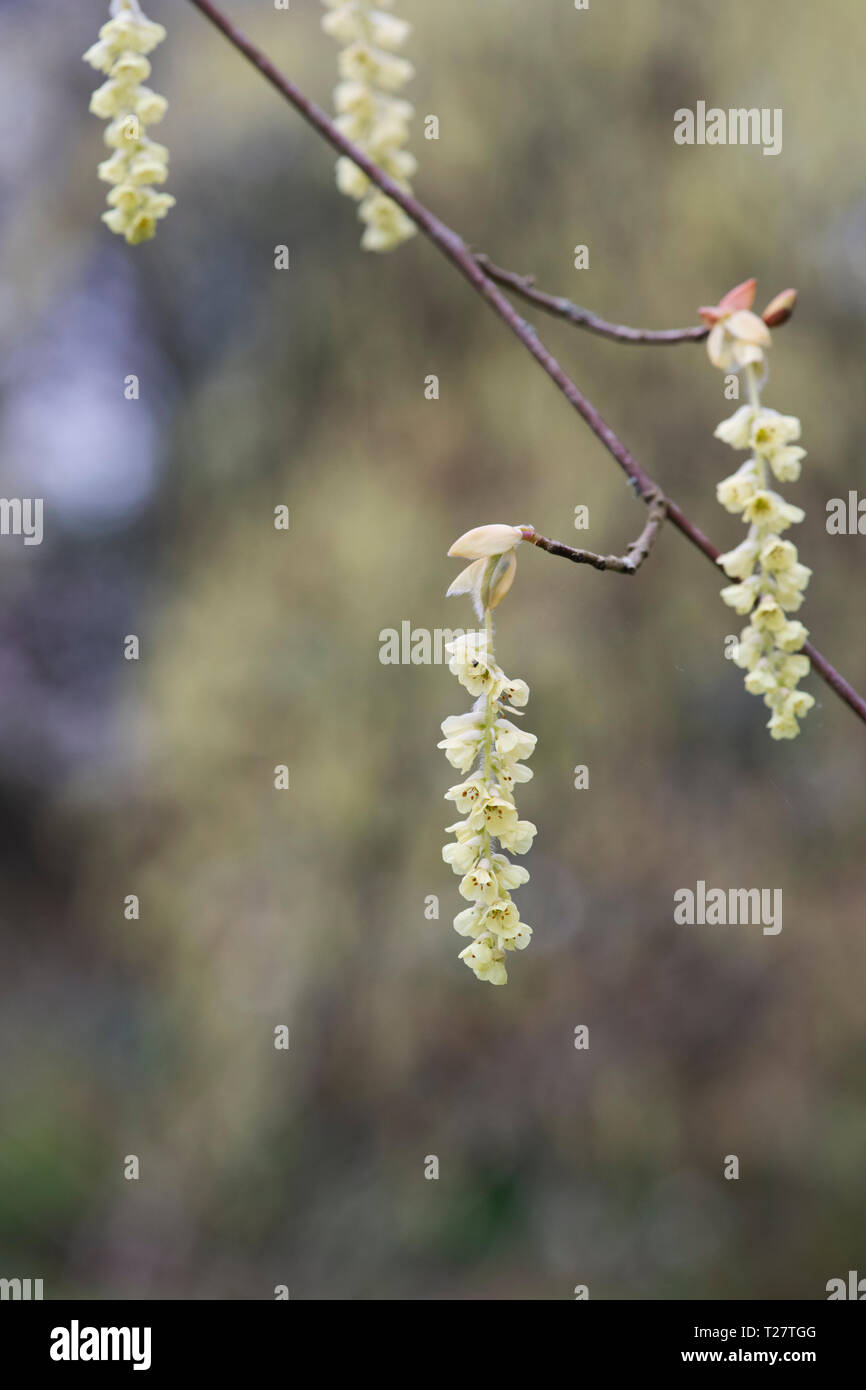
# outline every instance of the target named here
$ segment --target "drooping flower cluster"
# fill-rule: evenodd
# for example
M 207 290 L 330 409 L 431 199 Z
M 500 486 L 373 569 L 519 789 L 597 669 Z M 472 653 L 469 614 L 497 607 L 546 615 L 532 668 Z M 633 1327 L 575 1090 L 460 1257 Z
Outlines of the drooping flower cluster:
M 733 582 L 720 591 L 724 602 L 749 620 L 732 655 L 737 665 L 746 671 L 745 686 L 750 693 L 762 696 L 771 713 L 767 726 L 773 739 L 796 738 L 800 720 L 814 704 L 813 696 L 795 688 L 811 667 L 808 657 L 800 651 L 809 634 L 802 622 L 787 615 L 799 611 L 812 571 L 799 562 L 797 547 L 781 533 L 804 519 L 804 510 L 787 502 L 772 486 L 772 479 L 785 483 L 798 480 L 805 451 L 799 444 L 800 420 L 761 406 L 759 370 L 764 365 L 764 349 L 768 344 L 748 321 L 758 317 L 750 312 L 754 281 L 732 292 L 732 296 L 746 289 L 748 304 L 734 312 L 732 321 L 743 315 L 745 336 L 734 340 L 734 347 L 719 342 L 710 354 L 717 366 L 742 366 L 751 399 L 717 427 L 715 436 L 735 449 L 749 449 L 748 461 L 716 487 L 718 500 L 730 513 L 740 514 L 749 528 L 747 538 L 717 561 Z
M 411 26 L 388 12 L 394 0 L 322 0 L 330 11 L 321 22 L 325 31 L 343 45 L 337 64 L 341 80 L 334 92 L 338 128 L 408 192 L 418 162 L 405 147 L 409 136 L 409 123 L 414 113 L 411 104 L 395 95 L 414 75 L 413 65 L 394 51 L 403 47 Z M 359 202 L 359 217 L 365 225 L 361 246 L 370 251 L 388 251 L 415 234 L 416 225 L 392 199 L 378 189 L 353 160 L 341 155 L 335 168 L 339 190 Z
M 90 112 L 109 121 L 104 138 L 113 153 L 98 166 L 99 178 L 113 186 L 107 197 L 110 210 L 102 218 L 111 231 L 123 236 L 132 246 L 154 237 L 157 223 L 175 203 L 175 198 L 152 187 L 167 180 L 169 150 L 149 138 L 145 129 L 163 119 L 168 101 L 144 85 L 152 70 L 147 56 L 166 36 L 165 28 L 145 17 L 137 0 L 111 0 L 110 17 L 99 32 L 99 39 L 84 55 L 84 60 L 108 78 L 92 95 Z
M 509 951 L 525 949 L 531 937 L 531 928 L 521 920 L 510 891 L 529 879 L 528 871 L 510 861 L 504 851 L 523 855 L 530 847 L 537 830 L 532 822 L 519 819 L 514 794 L 515 785 L 530 780 L 532 773 L 523 761 L 533 753 L 537 738 L 518 727 L 508 716 L 518 714 L 528 701 L 529 689 L 523 680 L 510 680 L 496 662 L 493 650 L 491 611 L 509 589 L 514 571 L 514 547 L 521 538 L 517 528 L 490 525 L 467 533 L 448 551 L 474 560 L 449 589 L 449 593 L 470 593 L 485 617 L 485 630 L 464 634 L 447 645 L 450 671 L 476 700 L 470 712 L 448 718 L 442 723 L 443 741 L 439 743 L 450 763 L 466 778 L 445 792 L 463 818 L 446 829 L 456 838 L 442 849 L 443 858 L 461 878 L 459 892 L 471 904 L 453 919 L 456 932 L 472 939 L 459 956 L 479 979 L 501 986 L 507 982 L 506 956 Z

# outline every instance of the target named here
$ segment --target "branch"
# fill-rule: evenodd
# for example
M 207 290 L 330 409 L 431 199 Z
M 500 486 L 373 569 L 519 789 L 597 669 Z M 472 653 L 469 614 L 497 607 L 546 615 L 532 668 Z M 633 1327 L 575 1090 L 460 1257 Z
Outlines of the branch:
M 498 283 L 506 286 L 525 300 L 553 315 L 564 319 L 591 332 L 625 343 L 667 345 L 705 340 L 709 332 L 709 326 L 701 325 L 687 328 L 662 330 L 646 330 L 609 322 L 566 298 L 554 296 L 535 288 L 534 277 L 521 275 L 497 266 L 484 253 L 477 253 L 475 259 L 489 277 Z
M 398 204 L 445 257 L 450 260 L 516 336 L 628 476 L 637 494 L 648 504 L 660 497 L 661 489 L 636 460 L 542 342 L 533 327 L 525 321 L 478 262 L 463 239 L 420 202 L 404 190 L 362 150 L 342 134 L 322 109 L 307 98 L 210 0 L 189 0 L 301 115 L 334 149 L 350 158 L 383 191 Z M 822 677 L 866 724 L 866 701 L 810 643 L 802 649 Z M 671 499 L 667 500 L 667 515 L 673 525 L 714 563 L 720 552 Z
M 522 275 L 497 266 L 484 253 L 476 253 L 475 259 L 490 278 L 507 287 L 526 301 L 554 316 L 562 318 L 588 331 L 623 343 L 636 344 L 668 345 L 704 341 L 709 333 L 709 325 L 702 325 L 680 329 L 646 330 L 609 322 L 565 297 L 554 296 L 536 288 L 534 275 Z M 792 306 L 776 310 L 777 299 L 765 312 L 764 317 L 768 327 L 776 327 L 787 321 L 791 314 Z
M 523 539 L 552 554 L 566 558 L 575 563 L 585 563 L 601 571 L 611 571 L 628 575 L 634 575 L 651 551 L 667 511 L 667 500 L 659 495 L 650 504 L 648 521 L 639 537 L 629 545 L 625 556 L 603 556 L 584 549 L 575 548 L 539 535 L 532 526 L 521 527 Z

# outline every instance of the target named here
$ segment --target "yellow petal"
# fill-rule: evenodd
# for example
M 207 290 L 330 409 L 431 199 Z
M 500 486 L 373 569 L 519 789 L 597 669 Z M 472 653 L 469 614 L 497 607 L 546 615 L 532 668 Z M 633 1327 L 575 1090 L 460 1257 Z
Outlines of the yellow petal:
M 736 342 L 732 349 L 734 361 L 738 367 L 744 367 L 751 364 L 759 364 L 763 362 L 764 353 L 761 348 L 748 343 Z
M 489 600 L 489 606 L 491 610 L 497 606 L 506 595 L 512 586 L 516 570 L 516 552 L 512 547 L 502 558 L 497 566 L 490 585 Z
M 522 540 L 522 534 L 519 528 L 503 524 L 492 524 L 475 528 L 463 534 L 448 550 L 447 554 L 473 560 L 503 553 L 513 547 Z
M 728 333 L 739 340 L 760 346 L 770 346 L 771 336 L 769 330 L 763 320 L 756 314 L 749 310 L 741 310 L 731 315 L 727 320 L 726 325 Z
M 711 328 L 707 341 L 707 350 L 711 363 L 718 368 L 724 369 L 729 363 L 729 357 L 724 326 L 722 323 L 717 323 Z
M 457 575 L 446 592 L 446 596 L 455 596 L 470 593 L 479 588 L 483 577 L 487 562 L 486 558 L 482 558 L 473 562 Z

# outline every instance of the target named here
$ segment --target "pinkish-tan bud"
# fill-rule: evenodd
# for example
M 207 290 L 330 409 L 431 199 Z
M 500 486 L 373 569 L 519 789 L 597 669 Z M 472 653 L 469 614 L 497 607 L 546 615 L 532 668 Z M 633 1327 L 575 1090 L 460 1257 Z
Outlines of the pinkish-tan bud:
M 725 294 L 716 306 L 702 306 L 698 309 L 698 313 L 703 322 L 711 327 L 724 318 L 741 310 L 751 310 L 754 299 L 757 281 L 753 277 L 736 286 Z
M 774 297 L 764 310 L 761 316 L 766 324 L 770 327 L 775 327 L 784 323 L 792 316 L 797 300 L 797 290 L 790 288 L 783 291 Z
M 718 307 L 722 314 L 730 314 L 738 311 L 751 309 L 754 299 L 757 282 L 755 278 L 751 278 L 742 282 L 726 293 L 720 301 Z

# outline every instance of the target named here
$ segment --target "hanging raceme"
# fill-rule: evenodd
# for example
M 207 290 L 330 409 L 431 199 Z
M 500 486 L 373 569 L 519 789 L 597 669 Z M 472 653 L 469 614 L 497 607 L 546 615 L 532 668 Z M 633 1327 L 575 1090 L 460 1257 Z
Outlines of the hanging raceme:
M 454 543 L 447 554 L 472 561 L 450 585 L 448 595 L 469 595 L 484 630 L 463 635 L 447 645 L 450 670 L 476 701 L 468 713 L 453 716 L 442 722 L 443 741 L 438 744 L 451 764 L 466 777 L 444 794 L 465 818 L 446 828 L 456 839 L 443 848 L 443 858 L 461 878 L 459 893 L 472 904 L 453 919 L 456 932 L 472 939 L 459 956 L 478 978 L 498 986 L 507 983 L 506 953 L 528 946 L 532 929 L 521 921 L 510 892 L 530 878 L 526 869 L 511 863 L 504 851 L 523 855 L 530 847 L 537 829 L 532 822 L 518 819 L 514 791 L 516 784 L 530 780 L 533 772 L 522 762 L 532 754 L 537 739 L 514 724 L 507 716 L 521 713 L 530 693 L 524 680 L 510 680 L 494 660 L 492 613 L 510 589 L 516 568 L 516 547 L 523 538 L 521 528 L 490 524 L 469 531 Z
M 799 446 L 800 420 L 762 406 L 760 392 L 766 377 L 765 354 L 771 339 L 765 323 L 784 310 L 786 295 L 778 296 L 760 319 L 752 310 L 756 281 L 750 280 L 732 290 L 717 306 L 699 311 L 711 326 L 707 349 L 712 363 L 724 370 L 742 370 L 750 400 L 716 428 L 715 436 L 736 449 L 750 450 L 748 461 L 716 487 L 718 500 L 730 513 L 741 514 L 749 529 L 747 537 L 734 549 L 717 560 L 733 583 L 721 590 L 722 599 L 740 615 L 750 615 L 732 657 L 745 673 L 745 687 L 750 693 L 761 695 L 772 714 L 767 726 L 773 739 L 791 739 L 799 734 L 799 721 L 814 704 L 814 697 L 795 688 L 810 669 L 809 659 L 801 650 L 809 634 L 803 623 L 787 615 L 799 610 L 812 570 L 799 562 L 797 547 L 780 533 L 804 519 L 804 510 L 789 503 L 771 487 L 771 476 L 780 482 L 796 482 L 806 451 Z
M 170 194 L 156 191 L 153 185 L 165 182 L 168 172 L 168 149 L 149 138 L 145 129 L 163 119 L 168 102 L 144 84 L 152 71 L 147 56 L 167 36 L 164 27 L 146 18 L 137 0 L 112 0 L 109 19 L 99 31 L 99 40 L 82 56 L 91 66 L 108 78 L 92 95 L 90 112 L 109 121 L 104 139 L 114 153 L 98 167 L 99 178 L 113 186 L 107 197 L 110 210 L 101 216 L 109 228 L 133 246 L 155 236 L 157 221 L 165 216 L 176 201 Z
M 403 47 L 411 25 L 388 12 L 394 0 L 322 0 L 330 12 L 322 18 L 322 29 L 343 45 L 337 64 L 341 80 L 334 92 L 337 129 L 382 168 L 407 192 L 411 191 L 410 181 L 418 163 L 405 146 L 409 137 L 409 123 L 414 113 L 411 104 L 395 95 L 414 75 L 413 65 L 393 51 Z M 392 199 L 378 189 L 353 160 L 341 155 L 335 168 L 339 190 L 359 202 L 359 218 L 366 224 L 360 245 L 369 251 L 388 251 L 417 233 L 416 225 Z

